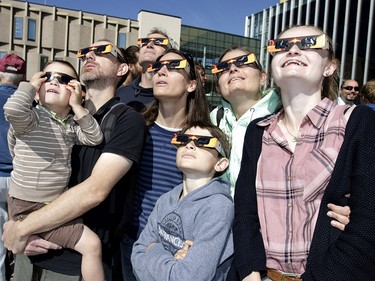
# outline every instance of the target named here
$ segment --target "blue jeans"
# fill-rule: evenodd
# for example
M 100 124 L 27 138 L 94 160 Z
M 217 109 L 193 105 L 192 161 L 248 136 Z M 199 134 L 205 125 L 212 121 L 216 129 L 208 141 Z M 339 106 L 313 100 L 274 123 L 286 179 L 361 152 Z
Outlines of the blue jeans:
M 8 220 L 7 209 L 7 195 L 8 191 L 9 177 L 0 177 L 0 237 L 2 236 L 3 232 L 3 224 Z M 5 271 L 5 260 L 7 252 L 6 248 L 5 248 L 1 239 L 0 240 L 0 280 L 6 280 Z
M 125 235 L 121 243 L 121 255 L 122 267 L 123 279 L 127 281 L 136 281 L 136 278 L 133 273 L 133 270 L 130 257 L 131 257 L 132 249 L 135 242 L 135 240 L 134 240 L 126 235 Z

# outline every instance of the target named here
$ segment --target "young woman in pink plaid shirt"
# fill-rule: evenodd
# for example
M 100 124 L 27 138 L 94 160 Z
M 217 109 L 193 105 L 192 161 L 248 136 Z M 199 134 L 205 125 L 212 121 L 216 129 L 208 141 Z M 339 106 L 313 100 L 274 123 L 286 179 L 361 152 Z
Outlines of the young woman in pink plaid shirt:
M 375 180 L 375 115 L 372 110 L 364 107 L 350 108 L 346 106 L 337 106 L 333 101 L 337 96 L 337 67 L 330 38 L 318 28 L 310 26 L 298 26 L 282 32 L 276 40 L 270 40 L 268 50 L 273 55 L 272 72 L 274 80 L 281 90 L 283 110 L 265 119 L 255 121 L 249 125 L 245 138 L 241 169 L 236 183 L 234 237 L 235 253 L 233 271 L 229 278 L 247 281 L 259 280 L 375 280 Z M 350 221 L 343 232 L 332 227 L 328 212 L 328 203 L 351 206 Z

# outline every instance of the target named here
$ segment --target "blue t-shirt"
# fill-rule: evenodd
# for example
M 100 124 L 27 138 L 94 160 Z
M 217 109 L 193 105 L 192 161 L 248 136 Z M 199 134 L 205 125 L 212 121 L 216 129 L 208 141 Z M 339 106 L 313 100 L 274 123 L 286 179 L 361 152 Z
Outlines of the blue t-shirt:
M 9 177 L 12 170 L 12 158 L 9 151 L 7 137 L 9 127 L 9 123 L 5 120 L 3 107 L 9 97 L 17 90 L 17 86 L 12 84 L 0 84 L 0 153 L 1 157 L 0 164 L 0 177 Z
M 175 132 L 167 130 L 155 124 L 150 127 L 147 136 L 144 146 L 143 155 L 139 167 L 134 202 L 134 209 L 133 226 L 129 236 L 134 239 L 137 239 L 144 228 L 158 198 L 165 193 L 169 191 L 182 182 L 182 174 L 176 165 L 176 148 L 171 144 L 171 140 Z

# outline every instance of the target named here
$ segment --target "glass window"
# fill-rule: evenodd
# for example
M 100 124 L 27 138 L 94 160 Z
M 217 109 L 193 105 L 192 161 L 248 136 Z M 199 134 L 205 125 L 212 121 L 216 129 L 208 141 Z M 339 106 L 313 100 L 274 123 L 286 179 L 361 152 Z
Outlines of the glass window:
M 119 38 L 118 47 L 122 48 L 126 48 L 126 33 L 119 33 Z
M 44 69 L 45 66 L 48 62 L 49 58 L 46 56 L 42 56 L 44 55 L 40 56 L 40 70 Z
M 4 57 L 7 53 L 7 52 L 0 51 L 0 59 Z
M 15 25 L 14 29 L 15 27 L 14 33 L 15 39 L 22 39 L 23 37 L 23 18 L 17 17 L 15 19 Z
M 33 41 L 37 40 L 36 39 L 36 20 L 32 19 L 28 19 L 28 40 Z

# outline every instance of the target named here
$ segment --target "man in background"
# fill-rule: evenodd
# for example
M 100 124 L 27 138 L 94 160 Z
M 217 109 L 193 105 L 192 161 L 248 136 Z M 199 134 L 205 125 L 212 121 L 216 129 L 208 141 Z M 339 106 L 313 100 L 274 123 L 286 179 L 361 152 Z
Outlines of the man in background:
M 117 89 L 116 94 L 120 99 L 120 101 L 132 107 L 139 112 L 143 111 L 146 106 L 154 100 L 153 90 L 152 75 L 146 71 L 149 65 L 155 63 L 156 59 L 163 54 L 168 49 L 172 47 L 172 41 L 165 32 L 154 27 L 145 38 L 139 38 L 137 43 L 139 47 L 139 64 L 142 68 L 142 74 L 129 85 Z
M 0 164 L 0 237 L 3 232 L 3 225 L 7 220 L 7 198 L 8 184 L 12 167 L 12 158 L 9 152 L 7 137 L 9 127 L 9 123 L 5 120 L 3 107 L 8 98 L 15 92 L 20 82 L 25 79 L 26 67 L 26 63 L 22 58 L 14 54 L 8 54 L 0 59 L 0 104 L 1 108 L 0 119 L 0 153 L 1 157 Z M 6 266 L 9 266 L 9 262 L 6 262 L 7 252 L 1 240 L 0 243 L 0 280 L 9 280 L 9 271 L 6 275 Z
M 348 79 L 349 80 L 344 80 L 341 86 L 340 91 L 340 95 L 337 100 L 337 105 L 342 105 L 346 104 L 351 106 L 355 106 L 354 100 L 356 99 L 359 94 L 360 90 L 358 82 L 356 80 L 352 80 Z
M 126 86 L 128 85 L 142 74 L 142 68 L 139 64 L 139 47 L 136 45 L 131 45 L 125 49 L 119 48 L 123 51 L 124 57 L 128 64 L 129 69 L 127 77 L 123 85 Z

